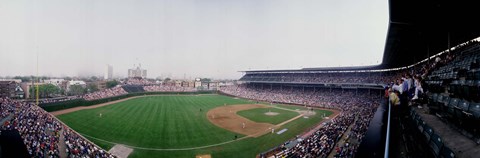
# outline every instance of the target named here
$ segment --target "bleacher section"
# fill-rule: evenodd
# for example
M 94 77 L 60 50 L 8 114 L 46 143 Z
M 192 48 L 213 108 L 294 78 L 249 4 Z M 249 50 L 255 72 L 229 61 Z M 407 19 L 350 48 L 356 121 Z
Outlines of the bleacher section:
M 123 85 L 122 88 L 129 93 L 145 92 L 145 90 L 144 90 L 142 85 Z
M 411 106 L 409 115 L 402 125 L 404 125 L 403 130 L 405 138 L 404 142 L 413 141 L 416 143 L 405 144 L 410 151 L 411 155 L 425 157 L 474 157 L 480 154 L 479 146 L 480 142 L 480 71 L 478 63 L 480 59 L 480 43 L 474 42 L 451 52 L 452 56 L 450 62 L 443 63 L 441 62 L 425 77 L 425 87 L 427 87 L 427 98 L 425 102 L 419 103 L 420 107 L 415 106 Z M 425 151 L 431 151 L 426 154 Z
M 431 89 L 429 94 L 428 105 L 431 113 L 437 116 L 446 123 L 453 125 L 458 128 L 460 132 L 473 139 L 478 143 L 480 138 L 480 96 L 479 92 L 480 86 L 480 71 L 478 63 L 480 59 L 480 43 L 474 43 L 469 46 L 459 50 L 455 50 L 455 57 L 451 62 L 444 65 L 435 70 L 427 77 L 428 81 L 426 83 Z

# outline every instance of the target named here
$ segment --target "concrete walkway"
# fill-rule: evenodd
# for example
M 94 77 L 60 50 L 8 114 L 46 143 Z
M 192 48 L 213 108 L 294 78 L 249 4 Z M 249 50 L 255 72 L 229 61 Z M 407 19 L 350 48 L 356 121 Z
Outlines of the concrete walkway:
M 60 132 L 60 136 L 58 144 L 59 154 L 60 158 L 66 158 L 67 156 L 66 150 L 65 137 L 63 133 L 63 127 L 62 130 Z
M 420 115 L 423 121 L 424 121 L 433 129 L 435 133 L 442 137 L 443 141 L 450 149 L 454 151 L 456 157 L 471 158 L 480 156 L 480 146 L 475 143 L 475 141 L 463 135 L 456 129 L 452 126 L 440 120 L 437 116 L 428 114 L 426 107 L 421 109 L 414 107 L 416 113 Z
M 330 153 L 328 157 L 329 158 L 334 158 L 334 157 L 337 153 L 335 149 L 340 146 L 344 146 L 345 143 L 347 139 L 347 137 L 350 133 L 353 126 L 357 120 L 358 119 L 358 115 L 353 122 L 347 129 L 343 134 L 340 140 L 335 144 L 333 149 Z

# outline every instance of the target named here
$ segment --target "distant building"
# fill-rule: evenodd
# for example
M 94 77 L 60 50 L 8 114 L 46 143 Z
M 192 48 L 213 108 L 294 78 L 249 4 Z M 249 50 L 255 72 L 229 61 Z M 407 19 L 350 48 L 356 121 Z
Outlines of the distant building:
M 208 82 L 208 85 L 207 86 L 209 90 L 217 90 L 219 86 L 219 82 L 211 81 L 213 82 Z
M 137 66 L 139 67 L 135 67 L 135 65 L 133 69 L 128 69 L 128 76 L 129 78 L 133 78 L 137 77 L 138 79 L 138 77 L 142 78 L 146 78 L 147 76 L 147 70 L 143 69 L 141 69 L 141 65 Z
M 194 83 L 194 87 L 197 88 L 202 86 L 202 82 L 201 82 L 200 78 L 196 78 Z
M 110 65 L 106 65 L 106 67 L 104 77 L 105 80 L 109 80 L 113 79 L 113 67 Z
M 17 84 L 15 90 L 15 96 L 14 98 L 20 99 L 24 99 L 25 95 L 25 93 L 23 89 L 19 84 Z
M 2 97 L 6 97 L 18 99 L 23 99 L 25 95 L 24 91 L 22 87 L 20 87 L 20 85 L 22 81 L 21 79 L 0 79 L 0 98 Z
M 182 87 L 195 87 L 195 82 L 193 81 L 182 81 Z
M 176 87 L 181 87 L 182 85 L 182 81 L 176 80 L 174 82 Z
M 236 84 L 232 81 L 222 81 L 224 82 L 219 82 L 218 86 L 220 87 L 223 86 L 231 86 Z
M 22 82 L 22 80 L 20 79 L 0 79 L 0 81 L 13 81 L 18 84 Z
M 77 81 L 71 80 L 73 81 L 69 81 L 66 88 L 67 91 L 70 91 L 70 87 L 73 85 L 79 85 L 85 88 L 86 87 L 86 83 L 83 81 Z
M 96 82 L 98 90 L 102 90 L 106 89 L 106 81 L 98 81 Z
M 51 84 L 56 86 L 60 88 L 61 88 L 62 83 L 66 81 L 63 79 L 50 79 L 42 81 L 47 84 Z
M 15 96 L 15 94 L 16 82 L 12 81 L 0 81 L 0 99 L 1 97 L 5 97 L 14 98 Z
M 27 98 L 35 98 L 35 94 L 30 94 L 32 88 L 33 89 L 34 89 L 36 85 L 43 85 L 47 83 L 37 83 L 29 82 L 25 82 L 21 84 L 21 88 L 22 88 L 25 94 L 24 97 Z

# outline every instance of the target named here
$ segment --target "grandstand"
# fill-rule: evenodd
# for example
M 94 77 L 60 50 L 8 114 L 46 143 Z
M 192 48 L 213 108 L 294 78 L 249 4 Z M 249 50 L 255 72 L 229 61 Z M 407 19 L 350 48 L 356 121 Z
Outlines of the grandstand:
M 373 91 L 392 86 L 391 82 L 401 78 L 408 77 L 404 74 L 410 73 L 423 78 L 424 95 L 417 100 L 412 100 L 414 92 L 412 88 L 408 91 L 404 91 L 406 99 L 402 99 L 402 106 L 410 109 L 408 114 L 401 113 L 398 115 L 406 115 L 407 119 L 396 116 L 392 123 L 401 125 L 392 127 L 392 134 L 404 139 L 393 139 L 387 142 L 381 143 L 386 140 L 385 126 L 375 126 L 372 122 L 387 125 L 389 121 L 382 119 L 382 115 L 373 119 L 368 132 L 376 134 L 367 134 L 360 147 L 357 156 L 374 156 L 371 154 L 386 151 L 380 144 L 401 144 L 399 147 L 387 154 L 399 155 L 402 151 L 412 157 L 470 157 L 480 152 L 477 146 L 480 142 L 479 127 L 480 118 L 479 87 L 480 89 L 478 74 L 479 69 L 478 62 L 480 58 L 480 42 L 475 39 L 458 45 L 446 52 L 439 53 L 426 60 L 407 67 L 396 69 L 349 70 L 315 69 L 286 70 L 246 71 L 244 76 L 240 80 L 245 82 L 232 90 L 228 89 L 223 91 L 236 95 L 268 101 L 278 101 L 285 97 L 276 97 L 276 95 L 299 94 L 307 93 L 304 100 L 293 99 L 290 103 L 299 104 L 308 104 L 310 98 L 322 97 L 329 92 L 335 92 L 339 95 L 354 90 L 358 95 L 358 91 L 371 91 L 378 96 L 383 95 Z M 377 109 L 379 113 L 390 108 L 384 105 Z M 273 93 L 264 98 L 257 98 L 263 93 Z M 382 134 L 381 140 L 373 139 Z M 287 102 L 293 98 L 286 97 Z M 322 102 L 320 105 L 329 105 Z M 377 150 L 371 147 L 381 148 Z M 293 155 L 299 154 L 293 151 Z
M 478 40 L 472 40 L 480 35 L 477 24 L 470 20 L 473 8 L 466 3 L 462 4 L 453 2 L 435 1 L 423 1 L 411 6 L 409 1 L 390 1 L 390 23 L 383 63 L 377 66 L 357 67 L 307 68 L 292 70 L 266 70 L 244 71 L 245 75 L 239 79 L 245 83 L 236 87 L 245 87 L 251 92 L 257 95 L 263 91 L 276 91 L 284 89 L 298 89 L 302 92 L 309 91 L 317 91 L 323 88 L 339 92 L 354 90 L 373 90 L 391 86 L 407 74 L 423 77 L 422 84 L 425 94 L 420 99 L 411 101 L 415 90 L 410 90 L 409 95 L 402 99 L 402 105 L 410 109 L 408 114 L 401 109 L 400 115 L 407 117 L 390 116 L 388 102 L 379 107 L 358 150 L 357 157 L 474 157 L 479 154 L 479 111 L 479 61 L 480 49 Z M 453 20 L 447 23 L 442 23 L 444 18 Z M 447 10 L 457 10 L 454 12 L 447 12 Z M 345 156 L 340 153 L 339 157 Z

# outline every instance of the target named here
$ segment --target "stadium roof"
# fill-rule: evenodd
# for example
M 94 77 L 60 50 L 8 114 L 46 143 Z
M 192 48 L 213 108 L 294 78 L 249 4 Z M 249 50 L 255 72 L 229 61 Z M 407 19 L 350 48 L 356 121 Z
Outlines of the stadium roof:
M 480 24 L 477 20 L 480 13 L 477 8 L 476 1 L 468 1 L 426 0 L 422 1 L 414 0 L 389 0 L 389 7 L 390 16 L 388 32 L 386 38 L 383 61 L 380 65 L 356 67 L 336 67 L 308 68 L 292 70 L 264 70 L 246 71 L 249 72 L 269 72 L 292 71 L 318 71 L 353 70 L 384 69 L 408 66 L 420 61 L 449 48 L 480 36 Z
M 387 35 L 383 61 L 380 68 L 393 68 L 411 65 L 432 55 L 436 54 L 449 48 L 480 36 L 480 25 L 477 21 L 479 13 L 478 8 L 475 1 L 469 1 L 425 0 L 421 1 L 413 0 L 389 0 L 390 17 L 389 28 Z

